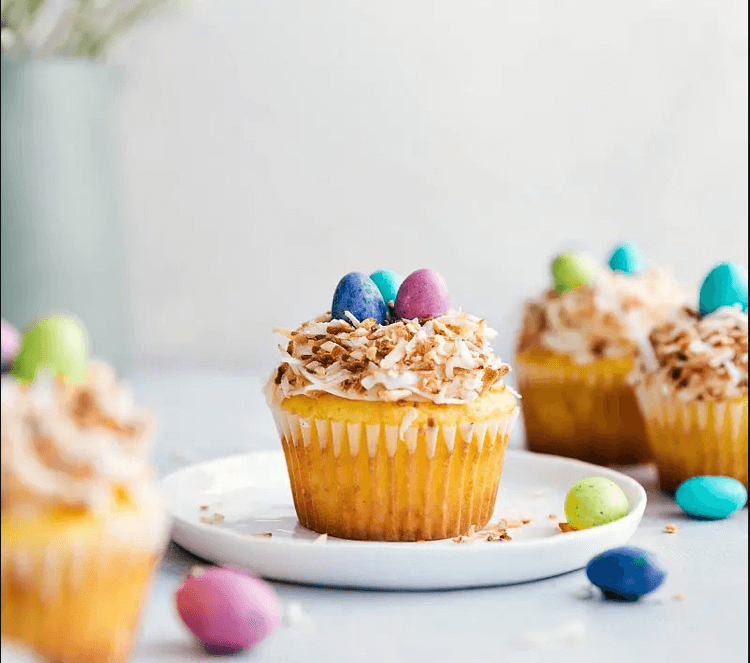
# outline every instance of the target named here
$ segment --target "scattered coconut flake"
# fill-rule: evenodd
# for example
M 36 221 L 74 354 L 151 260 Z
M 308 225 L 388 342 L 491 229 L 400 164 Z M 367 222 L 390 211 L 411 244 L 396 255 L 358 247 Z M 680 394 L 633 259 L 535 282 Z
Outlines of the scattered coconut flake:
M 279 347 L 284 359 L 268 383 L 268 393 L 278 390 L 284 398 L 294 395 L 328 393 L 351 399 L 387 401 L 410 400 L 445 404 L 470 402 L 489 392 L 509 389 L 501 380 L 511 369 L 495 355 L 490 344 L 493 334 L 484 320 L 459 312 L 454 311 L 438 318 L 421 321 L 401 320 L 382 326 L 369 319 L 362 322 L 334 320 L 327 314 L 306 322 L 287 336 L 288 345 Z
M 561 294 L 549 289 L 539 299 L 526 303 L 522 327 L 517 346 L 517 352 L 528 352 L 540 349 L 568 355 L 577 364 L 585 365 L 600 359 L 611 359 L 635 357 L 640 353 L 639 341 L 654 325 L 668 319 L 674 309 L 686 302 L 686 296 L 674 278 L 665 272 L 657 270 L 646 271 L 637 276 L 621 274 L 604 267 L 597 272 L 592 284 Z
M 209 516 L 202 516 L 199 518 L 199 522 L 212 525 L 220 523 L 224 521 L 226 517 L 222 514 L 217 512 Z
M 666 395 L 672 395 L 682 400 L 699 401 L 730 399 L 746 396 L 748 392 L 748 315 L 735 308 L 721 308 L 709 315 L 702 317 L 693 309 L 684 307 L 676 318 L 653 329 L 648 337 L 656 360 L 655 367 L 640 360 L 633 372 L 630 382 L 648 388 L 657 387 Z

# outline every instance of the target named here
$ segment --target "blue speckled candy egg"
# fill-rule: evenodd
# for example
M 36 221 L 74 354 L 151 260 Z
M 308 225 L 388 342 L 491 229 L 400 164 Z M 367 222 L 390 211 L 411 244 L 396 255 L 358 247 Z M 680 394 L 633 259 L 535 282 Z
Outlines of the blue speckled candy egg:
M 404 281 L 399 289 L 395 302 L 395 313 L 399 318 L 408 319 L 414 319 L 432 317 L 438 317 L 449 312 L 451 302 L 450 295 L 444 280 L 438 273 L 430 269 L 420 269 L 410 274 Z
M 697 476 L 684 481 L 678 488 L 675 494 L 675 500 L 682 510 L 689 515 L 698 518 L 716 520 L 725 518 L 743 507 L 747 501 L 748 495 L 744 485 L 735 478 L 723 476 Z
M 722 307 L 740 306 L 746 313 L 748 309 L 748 277 L 742 268 L 734 262 L 724 262 L 713 268 L 706 277 L 701 287 L 699 297 L 699 307 L 701 315 L 707 315 Z
M 608 263 L 611 270 L 621 272 L 627 274 L 636 274 L 642 271 L 645 267 L 645 259 L 639 248 L 634 243 L 627 243 L 617 247 L 610 256 Z
M 404 280 L 403 276 L 392 270 L 386 269 L 376 271 L 369 276 L 378 288 L 384 300 L 388 304 L 394 304 L 398 291 Z
M 385 321 L 388 311 L 387 306 L 378 288 L 372 280 L 363 273 L 351 272 L 343 277 L 339 282 L 334 293 L 331 311 L 333 318 L 350 321 L 345 312 L 349 312 L 361 322 L 368 318 L 374 318 L 377 323 L 382 325 Z
M 590 581 L 600 589 L 606 598 L 615 600 L 628 601 L 635 601 L 658 588 L 663 582 L 666 576 L 665 572 L 657 566 L 646 551 L 632 547 L 619 547 L 607 551 L 593 558 L 587 566 L 586 572 Z

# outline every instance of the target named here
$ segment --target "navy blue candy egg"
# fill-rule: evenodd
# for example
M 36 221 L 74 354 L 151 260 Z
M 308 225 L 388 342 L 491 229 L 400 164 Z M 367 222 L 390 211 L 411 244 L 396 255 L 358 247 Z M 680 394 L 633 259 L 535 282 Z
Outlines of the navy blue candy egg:
M 699 306 L 701 315 L 708 315 L 722 307 L 732 307 L 737 306 L 746 312 L 748 308 L 748 280 L 747 275 L 735 262 L 726 262 L 718 265 L 712 269 L 706 277 L 701 287 L 699 297 Z
M 344 312 L 348 311 L 361 322 L 368 318 L 374 318 L 378 324 L 384 324 L 388 311 L 387 306 L 376 284 L 365 274 L 357 272 L 351 272 L 343 277 L 339 282 L 334 293 L 331 311 L 333 318 L 345 320 L 351 322 Z
M 622 272 L 628 274 L 636 274 L 643 270 L 645 266 L 645 260 L 639 248 L 634 243 L 626 243 L 616 248 L 610 257 L 608 263 L 611 270 Z
M 665 572 L 657 566 L 646 551 L 632 547 L 619 547 L 605 552 L 593 558 L 589 563 L 586 570 L 589 580 L 600 589 L 606 598 L 624 601 L 635 601 L 658 588 L 663 582 L 666 576 Z

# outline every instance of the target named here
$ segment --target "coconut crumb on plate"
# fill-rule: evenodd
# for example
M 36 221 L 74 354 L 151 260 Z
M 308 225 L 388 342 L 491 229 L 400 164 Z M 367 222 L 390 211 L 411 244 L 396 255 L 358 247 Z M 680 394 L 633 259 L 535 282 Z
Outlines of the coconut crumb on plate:
M 224 521 L 225 517 L 223 514 L 217 512 L 210 516 L 201 516 L 199 519 L 200 522 L 204 524 L 209 524 L 211 525 L 220 523 Z

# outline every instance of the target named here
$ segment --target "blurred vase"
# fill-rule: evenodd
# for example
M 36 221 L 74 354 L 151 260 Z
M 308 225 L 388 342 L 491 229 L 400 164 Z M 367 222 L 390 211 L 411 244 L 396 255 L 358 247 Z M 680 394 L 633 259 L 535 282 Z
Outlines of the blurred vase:
M 113 124 L 113 105 L 117 76 L 112 67 L 82 59 L 48 59 L 10 60 L 3 57 L 1 84 L 1 243 L 2 269 L 0 306 L 3 318 L 20 328 L 41 315 L 53 312 L 69 312 L 79 317 L 87 327 L 95 355 L 112 361 L 121 373 L 128 374 L 131 364 L 131 329 L 125 277 L 125 260 L 118 194 L 118 175 Z

